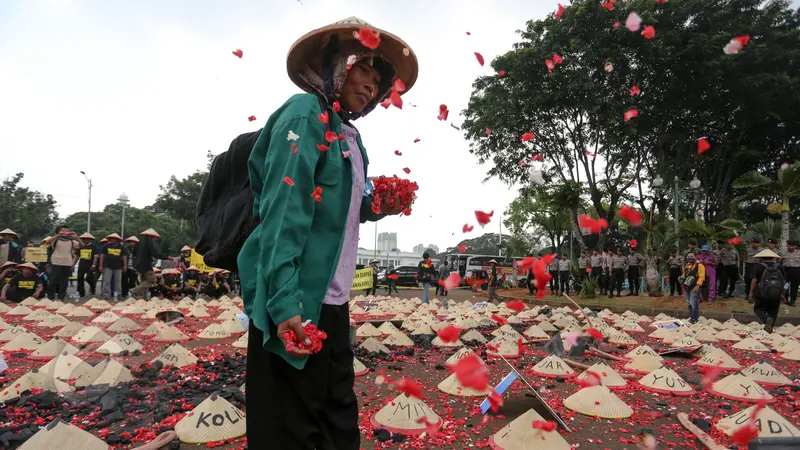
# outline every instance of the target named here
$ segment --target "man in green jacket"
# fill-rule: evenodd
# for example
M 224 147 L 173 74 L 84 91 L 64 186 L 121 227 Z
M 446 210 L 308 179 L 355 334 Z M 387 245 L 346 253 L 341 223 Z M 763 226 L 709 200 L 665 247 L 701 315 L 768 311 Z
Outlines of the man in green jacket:
M 353 353 L 349 340 L 349 294 L 357 258 L 359 224 L 401 212 L 399 207 L 385 207 L 377 214 L 371 210 L 372 190 L 367 175 L 368 158 L 359 134 L 350 122 L 371 112 L 388 95 L 398 79 L 408 91 L 417 78 L 417 57 L 402 40 L 353 17 L 313 31 L 300 38 L 289 51 L 287 67 L 291 80 L 308 94 L 294 95 L 269 118 L 249 157 L 249 173 L 255 213 L 261 222 L 246 241 L 238 257 L 246 315 L 250 318 L 246 383 L 248 444 L 253 449 L 359 450 L 360 446 L 357 401 L 354 391 Z M 302 343 L 307 339 L 302 326 L 308 320 L 328 335 L 318 354 L 300 350 L 287 353 L 284 340 L 286 332 L 293 331 Z M 362 41 L 358 41 L 359 29 L 378 31 Z

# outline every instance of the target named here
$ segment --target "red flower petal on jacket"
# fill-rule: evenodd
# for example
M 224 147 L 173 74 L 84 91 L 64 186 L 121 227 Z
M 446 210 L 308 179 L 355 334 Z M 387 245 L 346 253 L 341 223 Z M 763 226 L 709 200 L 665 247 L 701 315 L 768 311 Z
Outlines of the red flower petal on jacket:
M 366 47 L 372 49 L 377 49 L 380 44 L 380 37 L 379 32 L 366 28 L 360 28 L 358 34 L 358 40 Z
M 533 139 L 534 137 L 533 133 L 529 132 L 527 132 L 522 135 L 522 142 L 527 142 Z
M 329 150 L 329 146 L 322 144 L 317 144 L 317 148 L 321 151 L 327 151 Z
M 338 137 L 336 133 L 332 131 L 328 131 L 325 135 L 325 139 L 327 142 L 332 143 L 338 139 Z
M 394 154 L 398 156 L 402 156 L 402 152 L 398 151 L 400 150 L 395 150 Z
M 626 205 L 625 205 L 620 208 L 618 213 L 620 217 L 629 222 L 632 226 L 637 227 L 641 225 L 642 221 L 641 217 L 641 213 L 637 210 Z
M 548 59 L 547 58 L 545 62 L 546 66 L 550 72 L 554 70 L 555 69 L 555 65 L 552 60 Z
M 565 12 L 565 8 L 562 4 L 558 4 L 557 9 L 558 10 L 554 13 L 554 17 L 557 18 L 561 18 L 564 12 Z
M 492 412 L 497 412 L 500 406 L 504 404 L 502 396 L 493 389 L 491 393 L 488 398 Z
M 555 53 L 552 58 L 554 64 L 561 64 L 563 61 L 562 57 L 559 54 Z
M 698 148 L 697 152 L 698 154 L 702 154 L 709 150 L 712 147 L 706 138 L 700 138 L 698 141 Z
M 232 54 L 236 56 L 241 59 L 243 56 L 243 52 L 241 49 L 237 49 L 233 51 L 232 50 Z
M 290 186 L 294 186 L 295 184 L 293 180 L 289 177 L 288 176 L 283 179 L 284 183 L 285 183 Z
M 478 62 L 481 66 L 484 66 L 484 59 L 483 57 L 480 53 L 476 52 L 474 54 Z
M 488 367 L 474 354 L 469 354 L 459 360 L 453 369 L 453 372 L 461 384 L 466 387 L 481 391 L 485 390 L 489 387 L 488 374 Z
M 410 169 L 406 167 L 406 168 L 401 169 L 407 174 L 411 173 L 410 172 Z
M 335 112 L 339 112 L 341 109 L 340 103 L 337 101 L 336 100 L 333 104 L 333 109 Z
M 327 124 L 329 121 L 329 115 L 328 111 L 324 111 L 324 112 L 319 114 L 318 117 L 318 118 L 323 124 Z
M 636 85 L 635 85 L 631 87 L 630 96 L 636 96 L 640 94 L 640 90 L 638 86 Z
M 508 302 L 507 302 L 506 306 L 510 309 L 517 311 L 521 311 L 525 309 L 525 307 L 524 303 L 520 300 L 516 300 Z
M 393 105 L 399 109 L 402 109 L 403 105 L 403 101 L 400 95 L 396 90 L 392 90 L 389 97 L 392 105 Z
M 407 89 L 406 88 L 402 80 L 398 79 L 396 79 L 394 83 L 394 90 L 398 92 L 403 92 Z
M 452 343 L 458 341 L 462 330 L 449 324 L 447 327 L 441 328 L 437 331 L 437 334 L 442 341 L 446 343 Z
M 438 120 L 442 121 L 446 121 L 448 117 L 449 113 L 449 111 L 446 105 L 445 104 L 441 104 L 439 110 Z
M 480 211 L 475 211 L 476 218 L 478 222 L 481 226 L 484 226 L 489 223 L 491 218 L 493 215 L 493 211 L 487 214 L 487 213 Z
M 631 109 L 624 113 L 624 120 L 627 121 L 631 120 L 633 118 L 638 117 L 639 113 L 636 109 Z
M 292 155 L 296 154 L 299 150 L 299 148 L 295 145 L 297 144 L 291 143 L 291 148 L 294 150 L 291 152 L 291 156 Z
M 462 244 L 462 245 L 459 246 L 458 249 L 461 253 L 465 253 L 467 250 L 467 246 Z
M 462 228 L 462 232 L 465 233 L 473 231 L 474 227 L 467 224 L 465 224 Z
M 250 122 L 257 121 L 256 116 L 252 115 L 248 117 L 248 119 Z
M 345 136 L 343 134 L 339 134 L 337 137 L 337 138 L 339 141 L 343 141 L 345 140 Z
M 653 26 L 649 25 L 646 25 L 641 33 L 641 35 L 647 39 L 652 39 L 655 35 L 655 30 Z

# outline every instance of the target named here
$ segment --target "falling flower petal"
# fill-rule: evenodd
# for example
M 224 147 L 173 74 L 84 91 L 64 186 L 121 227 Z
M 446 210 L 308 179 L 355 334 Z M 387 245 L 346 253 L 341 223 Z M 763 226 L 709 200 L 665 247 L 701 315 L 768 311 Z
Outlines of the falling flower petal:
M 467 224 L 465 224 L 462 228 L 462 232 L 465 233 L 473 231 L 474 227 Z
M 515 300 L 507 303 L 506 306 L 510 309 L 517 311 L 521 311 L 525 309 L 525 306 L 522 300 Z
M 563 61 L 563 59 L 559 54 L 555 53 L 552 58 L 553 63 L 556 64 L 561 64 Z
M 419 138 L 415 138 L 413 142 L 416 143 L 420 142 L 422 140 Z
M 529 132 L 527 132 L 523 134 L 522 138 L 522 142 L 527 142 L 533 139 L 534 137 L 533 133 Z
M 455 129 L 460 131 L 460 128 L 451 123 L 450 126 Z
M 493 215 L 493 211 L 487 214 L 487 213 L 480 211 L 475 210 L 475 214 L 478 222 L 481 226 L 484 226 L 490 222 L 490 219 Z
M 655 35 L 655 30 L 653 26 L 647 25 L 647 27 L 646 25 L 641 33 L 641 35 L 647 39 L 652 39 Z
M 632 226 L 636 227 L 640 226 L 642 222 L 641 215 L 639 211 L 624 204 L 619 210 L 618 215 L 623 219 L 630 223 Z
M 382 106 L 386 109 L 388 109 L 391 104 L 391 99 L 387 97 L 379 104 Z
M 603 339 L 603 335 L 600 331 L 595 328 L 587 328 L 585 331 L 590 337 L 596 341 L 602 341 Z
M 406 88 L 402 80 L 398 79 L 396 79 L 394 83 L 394 90 L 398 92 L 403 92 L 407 89 Z
M 398 151 L 400 150 L 396 150 L 395 149 L 394 154 L 398 156 L 402 156 L 402 152 Z
M 613 3 L 607 2 L 601 4 L 602 7 L 610 11 L 614 10 L 614 6 Z
M 322 144 L 317 144 L 317 148 L 321 151 L 327 151 L 329 150 L 329 146 Z
M 621 27 L 621 23 L 617 21 L 618 22 L 614 22 L 612 26 L 614 28 L 612 29 L 617 29 Z
M 728 243 L 735 245 L 737 245 L 741 243 L 742 241 L 742 239 L 738 237 L 734 237 L 729 239 Z
M 486 128 L 488 129 L 486 129 L 486 134 L 487 136 L 491 134 L 491 129 Z
M 700 138 L 698 141 L 698 148 L 697 152 L 698 154 L 702 154 L 709 150 L 711 146 L 709 142 L 706 138 Z
M 453 369 L 453 372 L 456 376 L 458 380 L 463 386 L 477 390 L 482 391 L 488 388 L 489 384 L 488 377 L 488 367 L 474 354 L 469 354 L 459 360 Z
M 441 104 L 439 108 L 439 111 L 438 120 L 442 121 L 446 121 L 448 117 L 449 113 L 449 111 L 446 105 L 445 104 Z
M 252 115 L 248 117 L 248 119 L 251 123 L 252 122 L 257 120 L 255 116 L 253 115 Z
M 243 52 L 241 49 L 237 49 L 233 51 L 232 50 L 232 54 L 236 56 L 241 59 L 243 56 Z
M 587 375 L 583 378 L 579 378 L 575 380 L 579 385 L 581 387 L 588 387 L 597 386 L 601 384 L 601 379 L 599 375 L 592 371 L 588 370 L 584 372 Z
M 543 155 L 539 154 L 535 154 L 537 155 L 533 155 L 531 159 L 533 160 L 531 161 L 543 161 Z
M 742 426 L 736 429 L 732 435 L 730 436 L 732 441 L 739 445 L 743 447 L 747 447 L 750 442 L 758 436 L 759 432 L 759 428 L 749 421 Z
M 285 183 L 290 186 L 294 186 L 294 181 L 288 176 L 283 179 L 284 183 Z
M 553 71 L 555 69 L 555 65 L 552 60 L 548 59 L 546 59 L 545 63 L 547 68 L 549 72 Z
M 532 428 L 546 432 L 554 431 L 557 427 L 557 423 L 554 421 L 534 420 L 532 423 Z
M 407 174 L 411 173 L 410 172 L 410 169 L 406 167 L 406 168 L 401 169 Z
M 462 330 L 458 328 L 451 325 L 446 326 L 448 327 L 440 328 L 437 332 L 437 334 L 442 341 L 446 343 L 452 343 L 458 341 L 460 334 Z
M 633 248 L 637 247 L 638 243 L 638 241 L 636 240 L 629 240 L 628 243 L 629 247 Z
M 393 90 L 392 90 L 389 97 L 392 105 L 393 105 L 399 109 L 402 109 L 403 105 L 403 101 L 400 95 L 397 91 Z
M 478 62 L 481 66 L 484 66 L 484 59 L 483 57 L 480 53 L 476 52 L 474 54 Z
M 499 77 L 503 78 L 501 77 L 505 76 L 505 72 L 504 70 L 500 70 L 498 73 L 498 77 Z
M 624 113 L 624 120 L 627 121 L 632 120 L 630 119 L 635 118 L 639 116 L 638 110 L 634 109 L 630 109 Z
M 377 49 L 380 44 L 380 37 L 379 32 L 366 28 L 362 28 L 358 30 L 357 36 L 358 40 L 366 47 L 372 49 Z
M 628 30 L 632 32 L 637 32 L 641 27 L 642 18 L 635 12 L 630 12 L 626 20 L 625 25 Z
M 557 9 L 558 10 L 554 13 L 554 17 L 557 18 L 561 18 L 564 12 L 565 12 L 565 8 L 562 4 L 558 4 Z
M 640 90 L 638 86 L 635 85 L 631 87 L 630 96 L 636 96 L 640 94 Z
M 488 398 L 492 412 L 497 412 L 500 406 L 502 406 L 504 402 L 500 394 L 493 389 L 491 393 Z
M 461 275 L 457 272 L 451 272 L 447 279 L 443 280 L 439 280 L 439 284 L 445 288 L 448 291 L 458 287 L 461 283 Z
M 461 253 L 465 253 L 467 250 L 467 246 L 462 244 L 462 245 L 459 246 L 458 249 Z
M 491 315 L 491 319 L 500 325 L 505 325 L 509 322 L 506 319 L 496 314 Z
M 614 70 L 613 63 L 609 61 L 605 63 L 604 68 L 605 72 L 609 73 L 613 71 Z

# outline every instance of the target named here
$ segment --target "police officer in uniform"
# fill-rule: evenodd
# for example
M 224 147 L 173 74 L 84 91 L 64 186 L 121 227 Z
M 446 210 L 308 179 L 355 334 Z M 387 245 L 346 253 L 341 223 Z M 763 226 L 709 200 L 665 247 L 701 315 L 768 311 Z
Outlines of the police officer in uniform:
M 598 284 L 600 288 L 600 295 L 605 295 L 606 293 L 605 285 L 603 282 L 604 260 L 604 256 L 600 254 L 599 250 L 594 249 L 591 258 L 590 256 L 591 278 L 596 279 Z
M 747 249 L 745 265 L 745 298 L 749 303 L 753 303 L 753 300 L 749 296 L 751 281 L 753 277 L 752 273 L 756 265 L 760 264 L 760 260 L 754 257 L 756 254 L 762 251 L 759 238 L 753 238 L 751 241 L 751 247 Z
M 559 285 L 559 271 L 558 273 L 559 265 L 559 255 L 556 251 L 555 255 L 555 259 L 548 265 L 547 264 L 547 269 L 552 278 L 551 277 L 550 284 L 550 289 L 552 293 L 557 293 Z
M 782 253 L 782 259 L 781 261 L 787 275 L 787 281 L 790 283 L 789 292 L 787 299 L 789 306 L 795 306 L 798 292 L 798 286 L 800 286 L 800 251 L 797 250 L 798 242 L 797 240 L 787 240 L 787 250 Z
M 586 251 L 582 251 L 579 260 L 579 266 L 580 276 L 579 274 L 581 284 L 589 278 L 589 271 L 591 267 L 591 258 Z
M 779 251 L 776 246 L 777 244 L 777 240 L 768 237 L 767 242 L 767 248 L 772 251 L 776 253 L 780 252 Z
M 739 257 L 738 252 L 732 244 L 728 244 L 723 241 L 718 241 L 719 245 L 718 253 L 719 285 L 718 291 L 723 298 L 732 298 L 738 276 L 738 263 Z
M 688 253 L 694 253 L 696 256 L 699 252 L 696 247 L 696 241 L 692 240 L 688 242 L 688 248 L 683 251 L 681 256 L 681 260 L 682 268 L 686 263 L 686 261 Z
M 673 248 L 670 252 L 670 258 L 666 261 L 669 269 L 670 291 L 670 296 L 682 295 L 682 286 L 679 280 L 682 273 L 682 258 L 677 253 L 677 249 Z
M 626 272 L 628 259 L 623 254 L 622 248 L 618 248 L 617 253 L 610 258 L 610 270 L 612 281 L 609 286 L 608 298 L 613 298 L 613 292 L 616 288 L 617 296 L 621 296 L 621 292 Z
M 560 283 L 561 294 L 569 293 L 569 284 L 571 268 L 572 261 L 564 255 L 562 255 L 558 262 L 559 277 Z
M 638 295 L 640 284 L 640 274 L 639 267 L 644 264 L 645 258 L 640 253 L 636 251 L 636 247 L 632 246 L 629 250 L 629 254 L 627 257 L 627 272 L 629 284 L 629 292 L 628 296 L 633 296 Z

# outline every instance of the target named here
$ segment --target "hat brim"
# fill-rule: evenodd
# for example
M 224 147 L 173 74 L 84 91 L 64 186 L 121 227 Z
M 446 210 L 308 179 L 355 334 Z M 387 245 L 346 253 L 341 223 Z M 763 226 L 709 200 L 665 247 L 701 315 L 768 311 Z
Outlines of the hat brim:
M 394 68 L 396 78 L 401 80 L 407 89 L 403 92 L 408 92 L 415 83 L 418 76 L 418 60 L 412 49 L 401 39 L 393 34 L 365 23 L 342 22 L 328 25 L 310 32 L 298 39 L 289 50 L 287 57 L 287 69 L 290 79 L 305 92 L 316 93 L 315 89 L 300 76 L 306 62 L 314 55 L 322 55 L 332 35 L 338 35 L 340 41 L 356 40 L 352 32 L 357 32 L 361 28 L 369 28 L 380 33 L 380 43 L 377 49 Z
M 17 269 L 23 269 L 25 268 L 38 272 L 39 270 L 36 266 L 31 263 L 24 263 L 16 266 Z
M 753 256 L 755 258 L 774 258 L 779 259 L 782 257 L 781 256 L 771 250 L 767 249 L 765 249 L 758 253 Z

